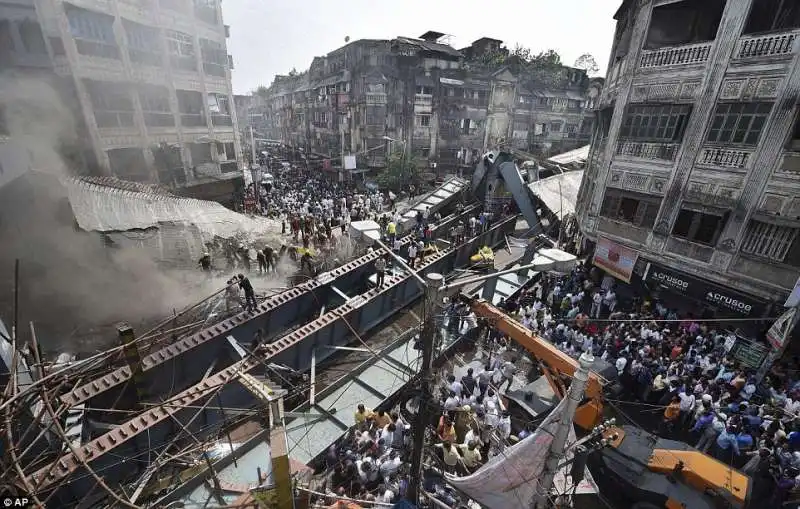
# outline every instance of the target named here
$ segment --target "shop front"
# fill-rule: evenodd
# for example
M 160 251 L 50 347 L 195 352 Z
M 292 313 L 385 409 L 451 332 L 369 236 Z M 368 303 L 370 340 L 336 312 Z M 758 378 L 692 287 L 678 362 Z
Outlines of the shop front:
M 694 316 L 703 316 L 719 318 L 739 318 L 752 320 L 765 317 L 770 307 L 769 302 L 717 284 L 653 262 L 648 262 L 645 271 L 643 281 L 653 293 L 668 305 L 675 303 L 674 307 L 686 311 L 693 311 Z

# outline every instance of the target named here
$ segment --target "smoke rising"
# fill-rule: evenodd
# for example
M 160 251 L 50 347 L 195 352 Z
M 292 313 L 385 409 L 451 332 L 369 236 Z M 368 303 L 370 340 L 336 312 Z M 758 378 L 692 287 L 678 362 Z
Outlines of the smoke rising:
M 7 145 L 0 143 L 0 150 L 23 150 L 29 154 L 33 171 L 28 171 L 18 159 L 12 159 L 12 167 L 5 167 L 0 179 L 0 316 L 10 327 L 13 314 L 13 270 L 15 258 L 21 261 L 19 341 L 29 341 L 28 322 L 33 321 L 37 330 L 37 337 L 48 358 L 54 358 L 56 352 L 90 353 L 117 343 L 114 325 L 120 321 L 126 321 L 136 328 L 158 321 L 220 288 L 225 279 L 207 279 L 197 270 L 163 270 L 147 250 L 135 247 L 107 248 L 101 234 L 79 230 L 75 221 L 65 190 L 58 177 L 86 173 L 86 168 L 64 160 L 63 148 L 69 145 L 82 150 L 75 116 L 62 98 L 71 97 L 46 77 L 4 73 L 0 77 L 0 96 L 6 107 L 6 119 L 11 138 Z M 197 260 L 183 260 L 184 264 L 192 266 Z

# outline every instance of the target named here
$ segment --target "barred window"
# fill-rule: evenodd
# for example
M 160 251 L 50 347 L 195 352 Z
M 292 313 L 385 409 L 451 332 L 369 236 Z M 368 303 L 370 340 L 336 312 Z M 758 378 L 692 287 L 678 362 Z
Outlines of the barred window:
M 800 266 L 800 241 L 799 228 L 778 225 L 752 219 L 748 225 L 742 248 L 742 252 L 766 258 L 779 263 L 785 263 L 795 266 Z
M 765 102 L 759 103 L 721 103 L 717 105 L 708 135 L 707 141 L 714 143 L 731 143 L 755 146 L 756 145 L 772 107 L 772 103 Z
M 622 139 L 640 141 L 663 142 L 681 142 L 691 109 L 691 105 L 674 105 L 642 105 L 629 107 L 623 122 L 620 135 Z

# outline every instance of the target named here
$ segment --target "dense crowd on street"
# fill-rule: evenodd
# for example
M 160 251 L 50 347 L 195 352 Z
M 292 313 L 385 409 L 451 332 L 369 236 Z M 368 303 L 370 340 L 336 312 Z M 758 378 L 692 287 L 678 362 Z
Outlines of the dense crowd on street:
M 755 372 L 733 359 L 730 352 L 738 338 L 712 319 L 699 319 L 691 313 L 683 314 L 656 301 L 634 299 L 628 306 L 620 304 L 614 280 L 608 276 L 602 277 L 598 269 L 580 264 L 567 276 L 544 277 L 535 287 L 500 305 L 528 328 L 536 332 L 573 357 L 589 350 L 615 367 L 623 390 L 620 399 L 661 417 L 653 432 L 665 437 L 684 441 L 751 476 L 753 482 L 752 499 L 763 501 L 761 507 L 780 507 L 800 484 L 800 383 L 797 372 L 784 363 L 773 369 L 761 383 L 757 383 Z
M 641 409 L 640 414 L 656 415 L 651 431 L 664 437 L 683 441 L 752 477 L 752 498 L 766 508 L 781 507 L 800 485 L 800 385 L 794 367 L 782 362 L 770 371 L 762 383 L 756 383 L 755 372 L 734 360 L 730 354 L 737 337 L 710 319 L 701 319 L 664 306 L 659 301 L 618 299 L 614 279 L 603 277 L 596 268 L 579 265 L 568 275 L 548 275 L 512 300 L 498 303 L 506 312 L 574 358 L 589 350 L 616 368 L 622 390 L 619 401 Z M 501 397 L 518 377 L 524 380 L 532 365 L 526 353 L 502 335 L 490 334 L 486 340 L 495 343 L 482 349 L 492 352 L 478 367 L 460 368 L 444 376 L 438 388 L 441 411 L 433 445 L 446 472 L 468 475 L 502 449 L 533 432 L 528 425 L 512 424 Z M 328 492 L 364 500 L 391 501 L 402 495 L 409 457 L 408 426 L 395 414 L 376 413 L 362 406 L 356 412 L 357 426 L 345 443 L 329 451 L 328 463 L 334 473 L 328 480 Z M 447 309 L 444 327 L 450 334 L 460 334 L 477 326 L 477 318 L 467 306 L 455 300 Z M 458 500 L 443 484 L 433 487 L 442 501 Z

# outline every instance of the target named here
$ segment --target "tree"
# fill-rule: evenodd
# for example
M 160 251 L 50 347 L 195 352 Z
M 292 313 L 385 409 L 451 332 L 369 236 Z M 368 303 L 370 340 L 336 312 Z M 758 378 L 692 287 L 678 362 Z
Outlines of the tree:
M 390 189 L 395 192 L 399 192 L 404 185 L 417 180 L 419 170 L 419 166 L 418 162 L 413 155 L 408 154 L 404 156 L 402 152 L 391 152 L 386 159 L 386 166 L 376 177 L 376 181 L 381 187 Z
M 293 77 L 298 75 L 297 69 L 293 67 L 293 69 L 288 73 L 288 77 L 289 76 Z
M 574 64 L 574 68 L 582 69 L 586 71 L 587 75 L 595 74 L 599 71 L 599 67 L 594 57 L 590 53 L 586 53 L 579 56 L 576 60 Z
M 261 85 L 254 90 L 252 94 L 261 98 L 264 99 L 268 98 L 269 94 L 269 88 L 263 85 Z

